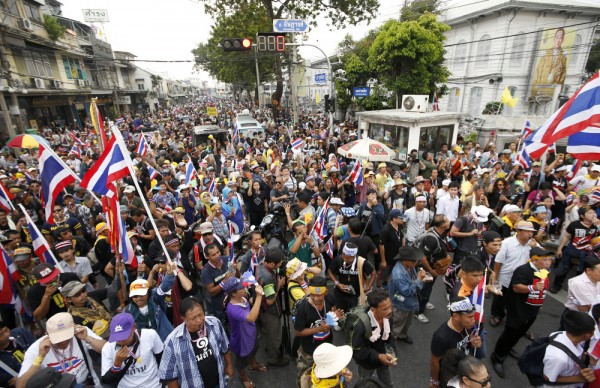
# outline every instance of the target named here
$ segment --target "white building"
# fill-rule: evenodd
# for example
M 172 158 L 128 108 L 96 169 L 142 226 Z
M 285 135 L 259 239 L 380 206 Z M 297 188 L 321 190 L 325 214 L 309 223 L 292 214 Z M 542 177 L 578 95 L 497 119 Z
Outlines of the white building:
M 441 20 L 453 28 L 446 33 L 446 64 L 451 73 L 448 83 L 449 93 L 439 100 L 442 111 L 457 111 L 479 117 L 488 102 L 500 101 L 503 90 L 508 87 L 514 97 L 520 100 L 514 108 L 504 107 L 503 116 L 518 116 L 533 115 L 548 116 L 581 85 L 585 75 L 585 66 L 596 31 L 600 14 L 600 0 L 492 0 L 481 2 L 466 0 L 460 3 L 450 3 L 446 12 L 442 14 Z

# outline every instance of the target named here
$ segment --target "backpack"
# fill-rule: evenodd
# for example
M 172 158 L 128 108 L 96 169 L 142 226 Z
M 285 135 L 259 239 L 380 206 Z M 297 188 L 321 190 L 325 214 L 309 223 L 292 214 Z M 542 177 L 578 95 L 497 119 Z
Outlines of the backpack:
M 365 306 L 358 306 L 349 310 L 349 312 L 345 314 L 345 319 L 342 325 L 342 327 L 346 344 L 352 346 L 352 341 L 354 329 L 356 324 L 361 320 L 365 328 L 365 333 L 364 337 L 368 341 L 372 334 L 371 321 L 368 315 L 365 311 Z M 359 350 L 359 348 L 353 349 L 354 350 Z
M 547 347 L 550 346 L 554 346 L 560 349 L 565 353 L 582 369 L 586 367 L 581 359 L 570 350 L 569 348 L 555 340 L 559 333 L 557 333 L 551 336 L 535 339 L 532 343 L 528 345 L 518 360 L 518 364 L 520 371 L 526 375 L 530 384 L 534 386 L 547 385 L 565 385 L 565 383 L 550 382 L 544 379 L 543 368 L 544 370 L 544 359 Z

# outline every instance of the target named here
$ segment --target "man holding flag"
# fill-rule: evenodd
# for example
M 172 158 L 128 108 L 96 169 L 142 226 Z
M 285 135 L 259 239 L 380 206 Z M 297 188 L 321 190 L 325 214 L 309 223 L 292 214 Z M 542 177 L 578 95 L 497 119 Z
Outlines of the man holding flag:
M 513 348 L 533 324 L 545 299 L 549 285 L 549 268 L 553 265 L 554 253 L 535 246 L 530 251 L 530 262 L 522 265 L 515 269 L 510 284 L 506 292 L 506 301 L 507 315 L 505 328 L 497 342 L 495 349 L 491 356 L 493 367 L 499 377 L 504 378 L 505 372 L 503 364 L 508 355 L 515 356 Z

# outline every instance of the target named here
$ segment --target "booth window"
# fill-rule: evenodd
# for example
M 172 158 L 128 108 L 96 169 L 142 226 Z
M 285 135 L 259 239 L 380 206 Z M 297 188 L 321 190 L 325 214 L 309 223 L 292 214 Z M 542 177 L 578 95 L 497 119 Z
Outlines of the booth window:
M 449 125 L 445 126 L 441 126 L 421 127 L 420 133 L 419 144 L 419 157 L 424 151 L 433 152 L 437 152 L 442 148 L 442 144 L 445 143 L 450 144 L 452 137 L 452 131 L 455 126 Z
M 407 154 L 409 129 L 408 127 L 370 123 L 369 133 L 369 137 L 384 144 L 396 152 L 396 159 L 402 154 Z

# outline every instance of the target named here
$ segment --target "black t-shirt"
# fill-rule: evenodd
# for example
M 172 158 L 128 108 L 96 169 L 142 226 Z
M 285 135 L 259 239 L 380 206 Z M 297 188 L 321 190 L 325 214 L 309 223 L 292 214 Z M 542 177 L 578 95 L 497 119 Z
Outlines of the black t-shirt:
M 9 340 L 8 346 L 4 349 L 0 350 L 0 360 L 6 364 L 15 371 L 19 371 L 24 358 L 24 355 L 27 349 L 19 345 L 17 341 Z M 8 386 L 8 382 L 13 378 L 7 372 L 0 368 L 0 386 Z
M 470 233 L 476 228 L 480 230 L 484 229 L 481 223 L 476 221 L 470 217 L 465 216 L 457 218 L 453 226 L 457 228 L 459 232 L 466 233 Z M 463 252 L 472 253 L 477 251 L 478 247 L 478 238 L 475 234 L 475 236 L 459 237 L 455 237 L 457 244 L 457 249 Z
M 384 246 L 385 252 L 385 257 L 386 261 L 391 265 L 392 260 L 397 254 L 399 249 L 402 245 L 402 240 L 403 236 L 401 227 L 397 231 L 393 228 L 389 222 L 384 227 L 380 235 L 380 244 Z
M 593 223 L 590 227 L 586 227 L 580 220 L 572 222 L 568 225 L 566 230 L 571 236 L 571 243 L 576 249 L 588 251 L 591 250 L 591 242 L 592 238 L 598 235 L 599 230 Z
M 549 278 L 543 280 L 533 274 L 538 271 L 530 262 L 516 268 L 513 274 L 510 285 L 506 293 L 507 303 L 507 311 L 510 316 L 521 321 L 529 320 L 535 318 L 543 304 L 549 285 Z M 544 282 L 544 291 L 534 291 L 526 294 L 514 292 L 512 286 L 518 284 L 535 286 L 539 282 Z
M 448 255 L 445 242 L 441 237 L 436 234 L 436 236 L 429 235 L 423 238 L 421 247 L 429 262 L 432 263 L 439 260 L 447 257 Z
M 219 386 L 218 364 L 207 337 L 200 338 L 198 333 L 194 332 L 190 332 L 191 341 L 200 374 L 201 375 L 204 387 L 215 387 Z
M 443 357 L 448 350 L 453 349 L 458 349 L 467 353 L 473 349 L 469 341 L 469 335 L 465 329 L 460 333 L 452 329 L 448 326 L 448 322 L 444 322 L 436 331 L 432 337 L 431 346 L 431 353 L 437 357 Z
M 340 247 L 339 252 L 343 251 L 345 244 L 350 242 L 355 244 L 358 248 L 358 256 L 362 257 L 367 258 L 368 254 L 375 251 L 376 247 L 373 241 L 370 237 L 366 236 L 350 237 L 343 241 Z
M 313 305 L 309 303 L 308 297 L 300 302 L 301 304 L 297 306 L 297 314 L 294 319 L 294 329 L 297 331 L 301 331 L 307 328 L 312 328 L 319 327 L 326 318 L 326 314 L 335 304 L 333 296 L 334 295 L 328 294 L 325 299 L 323 310 L 318 311 Z M 312 355 L 317 346 L 325 342 L 332 343 L 333 339 L 333 334 L 331 328 L 328 333 L 318 333 L 308 336 L 299 337 L 302 348 L 305 353 Z
M 45 287 L 38 283 L 36 283 L 29 288 L 27 294 L 28 303 L 33 313 L 40 305 L 45 291 Z M 49 303 L 50 307 L 47 315 L 45 316 L 48 318 L 60 312 L 67 312 L 67 308 L 65 300 L 58 290 L 52 295 Z M 59 278 L 63 286 L 67 284 L 70 281 L 80 281 L 79 277 L 73 273 L 60 273 Z
M 344 262 L 342 256 L 337 256 L 333 261 L 330 267 L 331 272 L 336 276 L 341 284 L 350 285 L 355 289 L 357 296 L 360 291 L 358 273 L 358 258 L 352 263 L 348 265 Z M 365 260 L 363 266 L 363 275 L 369 275 L 374 272 L 374 267 L 369 261 Z
M 217 268 L 210 264 L 210 262 L 205 265 L 201 273 L 201 283 L 205 289 L 208 284 L 212 284 L 223 281 L 228 270 L 228 264 L 224 258 L 221 267 Z M 206 313 L 213 315 L 217 312 L 221 312 L 223 309 L 223 301 L 226 294 L 222 291 L 215 295 L 210 295 L 207 289 L 204 293 L 204 297 L 206 308 Z

